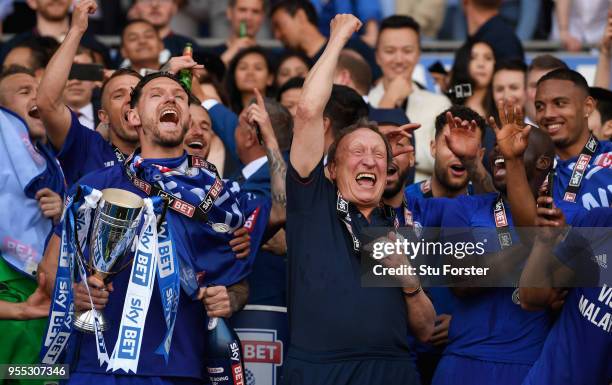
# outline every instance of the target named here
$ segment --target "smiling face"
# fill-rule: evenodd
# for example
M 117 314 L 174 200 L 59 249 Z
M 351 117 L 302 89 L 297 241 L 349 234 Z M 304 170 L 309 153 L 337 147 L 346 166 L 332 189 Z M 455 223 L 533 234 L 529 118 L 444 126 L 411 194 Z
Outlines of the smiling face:
M 123 32 L 122 39 L 121 53 L 123 57 L 129 59 L 132 64 L 137 66 L 141 64 L 145 65 L 152 62 L 157 62 L 160 53 L 163 49 L 163 44 L 156 31 L 150 24 L 143 22 L 136 22 L 127 26 Z
M 472 47 L 469 65 L 469 74 L 474 79 L 477 88 L 486 88 L 490 84 L 493 74 L 495 62 L 494 54 L 490 46 L 486 43 L 478 42 Z
M 100 121 L 109 125 L 111 133 L 123 141 L 130 143 L 134 143 L 139 140 L 138 133 L 135 127 L 128 122 L 128 112 L 130 108 L 130 94 L 132 90 L 137 84 L 139 80 L 136 76 L 126 74 L 112 78 L 106 84 L 101 98 L 102 108 L 99 114 Z
M 504 102 L 512 101 L 514 105 L 525 106 L 526 98 L 525 75 L 522 71 L 501 69 L 494 74 L 492 86 L 494 100 L 497 102 L 501 100 L 506 101 Z
M 69 79 L 64 90 L 64 100 L 67 105 L 74 109 L 79 109 L 90 103 L 95 83 L 92 81 L 87 81 L 75 79 Z M 86 64 L 93 64 L 93 59 L 88 53 L 83 53 L 75 56 L 73 63 Z
M 266 89 L 272 82 L 272 76 L 269 71 L 265 58 L 257 53 L 250 53 L 241 58 L 237 64 L 235 72 L 235 79 L 238 90 L 242 92 L 251 92 L 255 87 L 264 94 Z
M 527 178 L 532 190 L 535 194 L 546 176 L 550 166 L 552 166 L 552 159 L 546 155 L 546 140 L 550 141 L 550 139 L 543 140 L 537 136 L 544 136 L 544 133 L 536 133 L 537 128 L 532 128 L 533 132 L 528 139 L 528 145 L 523 156 L 524 165 Z M 507 184 L 506 176 L 505 161 L 496 143 L 489 155 L 490 165 L 490 169 L 492 170 L 493 184 L 498 191 L 505 193 Z
M 419 36 L 413 29 L 407 28 L 403 28 L 395 29 L 389 28 L 383 30 L 379 36 L 376 48 L 376 63 L 380 66 L 383 73 L 383 77 L 387 80 L 392 80 L 399 76 L 404 76 L 411 78 L 415 67 L 419 60 L 420 53 L 419 42 Z
M 431 145 L 431 153 L 434 158 L 434 175 L 438 182 L 450 191 L 458 191 L 463 189 L 467 186 L 469 179 L 467 171 L 461 162 L 452 152 L 448 147 L 444 138 L 444 135 L 449 132 L 449 126 L 445 125 L 442 132 L 435 138 Z
M 36 105 L 36 99 L 38 87 L 38 83 L 34 77 L 28 74 L 22 73 L 18 73 L 6 77 L 0 81 L 0 105 L 14 112 L 19 116 L 24 119 L 28 126 L 30 138 L 37 140 L 45 139 L 46 131 L 38 113 Z
M 359 128 L 342 138 L 337 148 L 334 161 L 330 161 L 330 176 L 345 199 L 355 204 L 359 209 L 374 208 L 379 204 L 386 185 L 387 167 L 387 149 L 382 136 L 368 128 Z
M 130 118 L 135 126 L 140 123 L 142 127 L 140 141 L 143 146 L 150 145 L 168 148 L 172 148 L 182 145 L 184 137 L 189 128 L 190 117 L 187 92 L 175 81 L 166 77 L 160 77 L 149 81 L 143 88 L 142 93 L 135 110 L 130 110 Z
M 183 142 L 186 151 L 191 155 L 196 155 L 206 159 L 210 150 L 210 145 L 213 133 L 211 126 L 211 121 L 209 116 L 202 106 L 190 104 L 189 109 L 191 116 L 191 121 Z
M 567 80 L 550 79 L 542 82 L 538 85 L 535 99 L 536 121 L 541 128 L 550 135 L 556 147 L 563 148 L 567 147 L 581 140 L 588 132 L 586 116 L 593 112 L 594 106 L 593 99 L 587 95 L 585 91 L 574 85 L 571 81 Z
M 283 61 L 280 65 L 277 72 L 276 82 L 276 86 L 280 87 L 284 84 L 290 79 L 294 77 L 305 77 L 309 70 L 306 64 L 298 57 L 292 56 Z

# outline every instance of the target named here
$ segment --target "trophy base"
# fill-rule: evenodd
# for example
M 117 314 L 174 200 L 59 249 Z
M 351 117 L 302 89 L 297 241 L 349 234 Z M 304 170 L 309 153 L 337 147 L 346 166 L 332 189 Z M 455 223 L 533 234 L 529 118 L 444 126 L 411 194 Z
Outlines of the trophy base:
M 78 330 L 82 332 L 89 333 L 95 333 L 94 324 L 94 312 L 97 313 L 99 324 L 98 330 L 102 332 L 108 329 L 109 325 L 103 313 L 97 310 L 90 310 L 82 312 L 75 312 L 73 326 Z

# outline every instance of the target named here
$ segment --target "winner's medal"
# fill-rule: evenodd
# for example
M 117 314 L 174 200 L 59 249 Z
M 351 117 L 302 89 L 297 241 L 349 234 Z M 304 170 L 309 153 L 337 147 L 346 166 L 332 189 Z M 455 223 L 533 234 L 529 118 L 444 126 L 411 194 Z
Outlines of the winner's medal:
M 214 231 L 220 233 L 227 233 L 230 229 L 230 228 L 227 224 L 223 223 L 212 223 L 212 225 L 211 226 Z

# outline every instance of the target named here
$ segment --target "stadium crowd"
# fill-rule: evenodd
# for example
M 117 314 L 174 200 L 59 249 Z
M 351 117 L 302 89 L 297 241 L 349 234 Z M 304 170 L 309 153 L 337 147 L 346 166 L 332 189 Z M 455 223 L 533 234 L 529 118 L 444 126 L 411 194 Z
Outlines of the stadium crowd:
M 109 279 L 72 277 L 65 293 L 75 312 L 102 308 L 110 323 L 101 343 L 97 336 L 73 329 L 58 362 L 70 363 L 70 383 L 133 384 L 208 384 L 210 371 L 204 367 L 207 321 L 217 316 L 232 320 L 252 304 L 285 309 L 288 332 L 280 377 L 283 384 L 508 384 L 612 384 L 612 282 L 591 272 L 589 284 L 568 284 L 584 260 L 596 260 L 596 269 L 606 270 L 612 234 L 576 231 L 582 227 L 607 229 L 612 225 L 612 67 L 612 9 L 608 1 L 524 1 L 494 0 L 432 1 L 184 0 L 31 0 L 2 2 L 3 31 L 13 33 L 0 45 L 0 157 L 2 161 L 0 203 L 0 364 L 47 364 L 63 325 L 54 324 L 72 224 L 70 212 L 89 189 L 121 188 L 142 197 L 169 195 L 156 234 L 170 238 L 176 282 L 174 302 L 164 300 L 161 258 L 157 278 L 151 278 L 133 372 L 119 366 L 117 347 L 124 342 L 123 328 L 138 258 L 130 260 Z M 416 276 L 402 277 L 393 288 L 363 285 L 363 259 L 371 229 L 387 227 L 386 241 L 396 241 L 400 229 L 465 228 L 494 233 L 486 249 L 492 259 L 478 263 L 518 274 L 514 286 L 473 283 L 468 287 L 428 286 Z M 523 41 L 548 35 L 569 52 L 597 46 L 597 70 L 588 79 L 553 54 L 526 56 Z M 427 67 L 436 87 L 422 85 L 416 73 L 424 42 L 439 38 L 463 40 L 449 69 L 439 62 Z M 385 258 L 386 268 L 408 264 L 405 254 Z M 105 47 L 100 35 L 120 35 L 119 47 Z M 220 45 L 199 47 L 197 37 L 220 37 Z M 283 48 L 265 47 L 257 42 L 273 36 Z M 186 271 L 199 278 L 195 288 L 190 286 Z

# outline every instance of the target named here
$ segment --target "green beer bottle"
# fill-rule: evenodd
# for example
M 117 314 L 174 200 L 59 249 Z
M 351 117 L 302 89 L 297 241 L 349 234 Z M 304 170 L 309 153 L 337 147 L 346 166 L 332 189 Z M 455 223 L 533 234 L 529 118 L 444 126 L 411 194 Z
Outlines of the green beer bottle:
M 242 38 L 247 37 L 247 28 L 246 21 L 242 21 L 240 22 L 239 37 Z
M 192 84 L 192 74 L 191 70 L 187 69 L 182 69 L 179 73 L 179 80 L 186 89 L 191 92 Z M 183 51 L 183 56 L 188 56 L 193 57 L 193 49 L 191 43 L 186 43 L 185 47 Z

